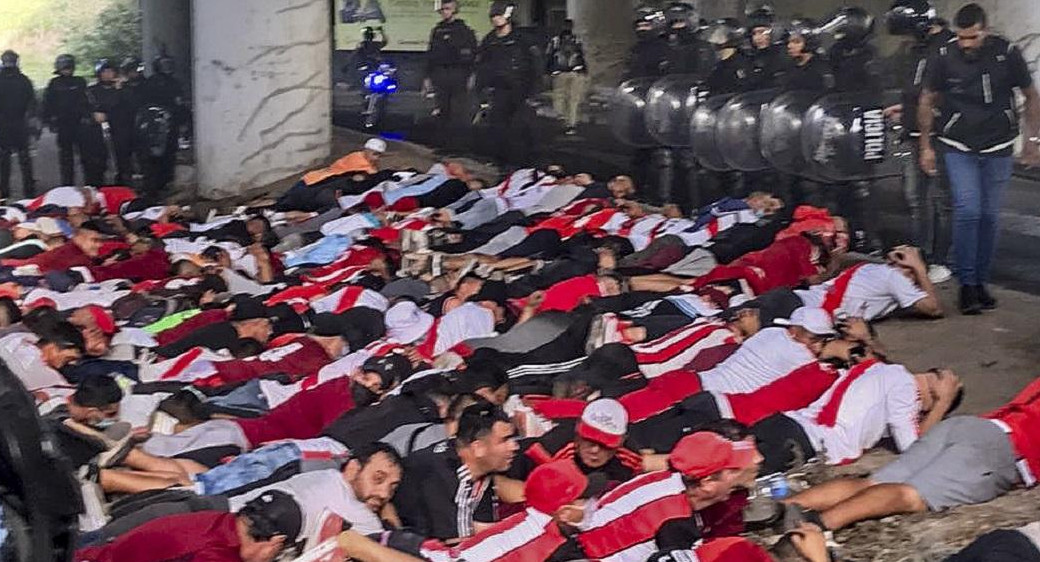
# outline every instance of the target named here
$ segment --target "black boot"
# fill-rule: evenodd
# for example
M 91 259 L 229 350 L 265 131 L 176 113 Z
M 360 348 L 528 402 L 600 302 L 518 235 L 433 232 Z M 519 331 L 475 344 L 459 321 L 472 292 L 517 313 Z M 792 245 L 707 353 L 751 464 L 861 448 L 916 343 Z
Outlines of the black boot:
M 976 315 L 980 314 L 982 310 L 982 306 L 980 302 L 977 287 L 965 285 L 960 288 L 960 310 L 963 315 Z
M 984 285 L 979 285 L 975 287 L 979 304 L 983 310 L 993 310 L 997 308 L 997 300 L 988 291 Z

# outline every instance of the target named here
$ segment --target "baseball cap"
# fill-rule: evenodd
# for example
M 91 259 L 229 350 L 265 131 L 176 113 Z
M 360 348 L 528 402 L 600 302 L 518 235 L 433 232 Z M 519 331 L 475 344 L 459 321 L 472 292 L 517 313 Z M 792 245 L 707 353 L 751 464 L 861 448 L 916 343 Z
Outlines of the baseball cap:
M 800 307 L 791 314 L 790 318 L 784 319 L 775 319 L 773 323 L 783 326 L 796 326 L 801 327 L 816 335 L 825 336 L 836 335 L 832 319 L 829 313 L 821 308 L 805 307 Z
M 729 562 L 733 561 L 750 562 L 772 562 L 772 557 L 761 547 L 742 537 L 724 537 L 709 541 L 693 550 L 684 549 L 680 550 L 660 551 L 655 553 L 648 558 L 646 562 Z
M 552 514 L 561 508 L 572 503 L 578 499 L 587 499 L 598 496 L 605 490 L 607 482 L 605 476 L 601 473 L 586 475 L 570 460 L 558 460 L 538 466 L 530 474 L 525 484 L 524 491 L 527 505 L 545 514 Z
M 327 312 L 315 314 L 312 320 L 310 331 L 314 335 L 324 337 L 333 337 L 342 336 L 344 329 L 342 319 L 337 315 Z
M 239 513 L 247 517 L 251 522 L 255 532 L 265 538 L 280 535 L 287 536 L 287 543 L 292 543 L 297 540 L 303 525 L 303 517 L 299 506 L 292 496 L 284 492 L 276 490 L 269 490 L 246 503 Z
M 754 446 L 745 441 L 730 441 L 713 432 L 701 431 L 687 436 L 680 440 L 669 455 L 668 461 L 672 468 L 685 476 L 695 478 L 703 478 L 725 469 L 744 469 L 753 465 L 755 457 Z
M 364 145 L 364 149 L 373 151 L 381 154 L 386 152 L 387 148 L 387 145 L 385 141 L 379 138 L 371 138 L 366 141 Z
M 381 388 L 385 390 L 408 377 L 412 372 L 412 365 L 408 358 L 401 354 L 397 353 L 393 353 L 380 357 L 372 357 L 365 361 L 362 367 L 362 371 L 367 372 L 373 372 L 379 374 L 381 378 Z
M 73 229 L 64 221 L 49 217 L 39 217 L 37 219 L 20 223 L 18 226 L 24 229 L 50 236 L 62 235 L 67 237 L 72 235 Z
M 602 398 L 589 403 L 584 410 L 576 428 L 576 434 L 585 439 L 612 449 L 620 447 L 627 433 L 628 415 L 622 404 L 616 400 L 608 398 Z
M 92 316 L 98 329 L 107 336 L 111 336 L 117 333 L 119 329 L 112 315 L 106 310 L 100 306 L 96 305 L 87 305 L 85 308 Z

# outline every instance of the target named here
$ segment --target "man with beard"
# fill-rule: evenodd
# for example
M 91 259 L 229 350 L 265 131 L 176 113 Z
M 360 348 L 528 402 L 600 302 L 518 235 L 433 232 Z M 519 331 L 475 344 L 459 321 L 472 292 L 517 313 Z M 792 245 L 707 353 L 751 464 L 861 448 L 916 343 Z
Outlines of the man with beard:
M 411 455 L 407 461 L 405 478 L 394 502 L 403 523 L 423 535 L 447 541 L 473 536 L 495 520 L 494 508 L 493 475 L 508 471 L 518 449 L 513 424 L 499 407 L 484 402 L 467 407 L 460 416 L 458 431 L 454 440 Z

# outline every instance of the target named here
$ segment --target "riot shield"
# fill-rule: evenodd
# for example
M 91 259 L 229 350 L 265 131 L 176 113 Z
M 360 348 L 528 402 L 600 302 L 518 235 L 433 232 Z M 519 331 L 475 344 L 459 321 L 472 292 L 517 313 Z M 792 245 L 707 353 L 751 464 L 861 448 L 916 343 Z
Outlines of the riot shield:
M 771 89 L 744 93 L 733 97 L 720 109 L 716 124 L 716 145 L 728 166 L 739 171 L 750 172 L 768 169 L 771 165 L 762 155 L 760 143 L 760 116 L 763 108 L 777 96 L 777 90 Z
M 649 90 L 646 99 L 645 119 L 647 131 L 660 145 L 672 147 L 691 147 L 689 122 L 697 106 L 701 79 L 694 75 L 675 75 L 662 78 L 655 82 Z
M 763 157 L 776 169 L 789 174 L 800 175 L 806 174 L 806 161 L 803 155 L 801 140 L 801 134 L 805 112 L 820 97 L 819 93 L 808 91 L 791 91 L 777 96 L 762 110 L 759 140 Z
M 899 173 L 899 162 L 893 156 L 893 147 L 897 145 L 897 136 L 887 125 L 883 112 L 883 103 L 880 95 L 862 92 L 829 95 L 817 100 L 805 113 L 801 134 L 802 148 L 810 172 L 828 181 L 841 182 L 867 180 Z
M 648 92 L 655 82 L 656 78 L 638 78 L 622 83 L 615 91 L 611 101 L 610 116 L 611 129 L 616 139 L 625 144 L 638 148 L 647 148 L 660 145 L 648 132 L 646 124 L 646 103 Z
M 718 147 L 716 140 L 716 126 L 719 110 L 733 97 L 732 93 L 710 97 L 698 104 L 694 112 L 690 123 L 693 152 L 698 161 L 704 168 L 714 171 L 728 171 L 732 169 L 726 162 Z

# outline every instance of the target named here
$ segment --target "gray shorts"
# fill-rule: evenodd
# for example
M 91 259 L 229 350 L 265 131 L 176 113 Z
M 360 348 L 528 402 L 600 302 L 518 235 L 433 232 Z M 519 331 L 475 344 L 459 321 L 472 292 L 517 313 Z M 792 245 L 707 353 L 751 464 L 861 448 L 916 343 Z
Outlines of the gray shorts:
M 972 416 L 959 416 L 943 420 L 917 441 L 895 461 L 877 471 L 872 477 L 873 482 L 908 484 L 916 490 L 931 510 L 936 511 L 961 505 L 987 502 L 1009 491 L 1021 481 L 1015 462 L 1016 457 L 1008 436 L 992 421 Z
M 702 248 L 696 248 L 687 255 L 675 263 L 663 270 L 664 273 L 685 277 L 699 277 L 707 274 L 719 264 L 713 254 Z

